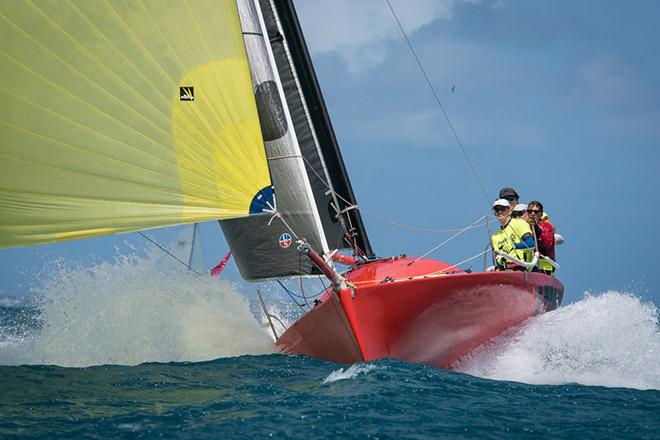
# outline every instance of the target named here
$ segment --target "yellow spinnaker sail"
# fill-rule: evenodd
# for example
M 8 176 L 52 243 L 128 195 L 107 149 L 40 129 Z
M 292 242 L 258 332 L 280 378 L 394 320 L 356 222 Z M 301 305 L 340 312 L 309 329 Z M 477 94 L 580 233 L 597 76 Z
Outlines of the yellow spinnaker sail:
M 181 0 L 137 1 L 133 0 L 0 0 L 0 247 L 24 246 L 192 222 L 248 215 L 254 195 L 271 185 L 235 2 L 231 1 Z

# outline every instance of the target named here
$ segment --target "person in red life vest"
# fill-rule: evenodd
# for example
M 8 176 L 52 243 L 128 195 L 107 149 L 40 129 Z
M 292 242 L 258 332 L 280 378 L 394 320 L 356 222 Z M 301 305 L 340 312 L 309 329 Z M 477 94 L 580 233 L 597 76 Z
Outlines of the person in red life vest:
M 542 203 L 538 201 L 532 201 L 527 204 L 528 221 L 535 231 L 538 247 L 540 254 L 550 258 L 555 262 L 555 229 L 552 223 L 548 220 L 543 220 L 544 210 Z M 539 271 L 551 275 L 554 271 L 554 267 L 549 263 L 543 259 L 539 259 L 538 267 Z

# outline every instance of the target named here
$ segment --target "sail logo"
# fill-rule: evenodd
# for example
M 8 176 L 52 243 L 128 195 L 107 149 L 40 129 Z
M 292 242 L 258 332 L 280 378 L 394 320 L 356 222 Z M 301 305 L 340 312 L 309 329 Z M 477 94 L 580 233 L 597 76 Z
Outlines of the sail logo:
M 279 239 L 279 243 L 280 247 L 285 248 L 286 248 L 290 247 L 292 243 L 292 239 L 291 235 L 287 233 L 284 233 L 280 235 Z
M 194 87 L 190 86 L 182 86 L 184 87 L 180 87 L 180 101 L 193 101 L 195 100 L 194 95 Z

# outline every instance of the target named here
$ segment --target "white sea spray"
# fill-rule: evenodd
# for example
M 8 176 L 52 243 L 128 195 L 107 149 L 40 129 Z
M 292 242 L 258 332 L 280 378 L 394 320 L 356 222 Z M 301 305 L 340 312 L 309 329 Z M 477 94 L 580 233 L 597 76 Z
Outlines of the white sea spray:
M 5 296 L 0 296 L 0 307 L 5 307 L 7 308 L 12 307 L 16 307 L 22 305 L 25 301 L 21 298 L 17 297 Z
M 633 295 L 614 291 L 609 291 L 598 295 L 586 294 L 582 300 L 528 320 L 518 327 L 510 330 L 475 350 L 456 367 L 460 371 L 491 379 L 516 381 L 533 384 L 551 384 L 574 383 L 612 387 L 625 387 L 643 389 L 660 389 L 660 333 L 658 319 L 658 309 L 651 303 L 644 303 Z
M 86 267 L 73 267 L 61 263 L 50 269 L 35 291 L 41 322 L 41 329 L 19 343 L 6 344 L 0 351 L 0 364 L 52 364 L 64 366 L 84 366 L 104 364 L 119 364 L 130 365 L 153 361 L 198 361 L 238 355 L 272 353 L 274 349 L 272 342 L 251 313 L 246 299 L 238 293 L 231 283 L 205 275 L 200 276 L 164 263 L 161 258 L 118 255 L 113 263 L 103 263 Z

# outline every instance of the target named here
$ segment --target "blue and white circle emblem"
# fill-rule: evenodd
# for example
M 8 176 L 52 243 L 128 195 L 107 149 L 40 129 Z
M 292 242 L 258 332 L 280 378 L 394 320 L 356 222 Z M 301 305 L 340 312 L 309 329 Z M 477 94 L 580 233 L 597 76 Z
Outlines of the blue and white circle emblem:
M 279 238 L 279 243 L 280 247 L 285 248 L 289 248 L 292 243 L 292 238 L 290 234 L 286 233 L 282 233 Z

